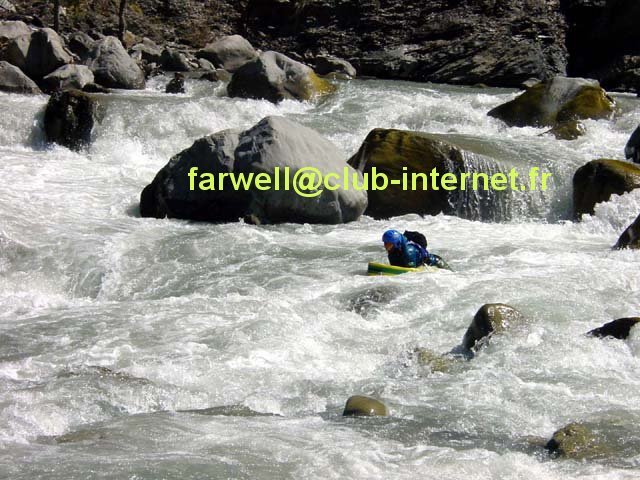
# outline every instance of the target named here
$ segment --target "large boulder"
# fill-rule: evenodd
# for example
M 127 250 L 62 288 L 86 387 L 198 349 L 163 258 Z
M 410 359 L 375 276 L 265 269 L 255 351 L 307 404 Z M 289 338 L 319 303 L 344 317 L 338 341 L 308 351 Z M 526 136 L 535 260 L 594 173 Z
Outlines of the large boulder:
M 249 42 L 240 35 L 232 35 L 223 37 L 208 45 L 203 49 L 197 52 L 196 56 L 208 60 L 216 67 L 222 68 L 232 73 L 248 62 L 254 61 L 258 58 L 258 54 Z
M 573 120 L 609 118 L 614 114 L 615 102 L 599 85 L 598 81 L 580 78 L 555 77 L 550 81 L 537 84 L 533 86 L 516 98 L 491 110 L 487 115 L 500 119 L 509 125 L 518 127 L 531 126 L 537 127 L 548 126 L 553 126 L 559 123 Z
M 496 333 L 501 333 L 509 328 L 522 322 L 523 318 L 522 314 L 514 308 L 508 305 L 499 303 L 493 304 L 486 304 L 481 307 L 475 315 L 463 338 L 462 345 L 467 350 L 477 350 L 483 345 L 489 337 Z
M 267 117 L 246 131 L 226 130 L 198 140 L 189 148 L 173 157 L 142 192 L 140 206 L 142 216 L 160 218 L 167 217 L 216 222 L 236 221 L 241 217 L 250 217 L 261 222 L 278 223 L 282 222 L 335 224 L 357 220 L 365 209 L 367 201 L 366 192 L 340 188 L 336 182 L 331 181 L 331 189 L 321 187 L 309 196 L 302 196 L 294 191 L 296 175 L 303 175 L 305 167 L 315 168 L 323 174 L 347 172 L 350 176 L 359 175 L 345 163 L 340 150 L 313 130 L 281 117 Z M 245 180 L 255 177 L 255 182 L 248 188 L 234 188 L 231 178 L 219 178 L 222 173 L 244 175 Z M 269 179 L 267 185 L 256 185 L 260 177 Z M 189 173 L 196 166 L 197 178 L 190 180 Z M 289 168 L 290 185 L 285 178 L 285 166 Z
M 95 40 L 87 34 L 83 32 L 75 32 L 68 36 L 67 42 L 69 50 L 74 54 L 78 56 L 82 62 L 88 61 L 91 51 L 95 44 Z
M 0 91 L 3 91 L 13 93 L 34 94 L 41 93 L 37 85 L 17 67 L 5 61 L 0 61 Z
M 89 95 L 78 90 L 58 91 L 52 95 L 46 107 L 44 121 L 45 133 L 48 141 L 53 142 L 73 150 L 79 150 L 89 145 L 91 140 L 91 133 L 95 122 L 99 120 L 100 113 L 99 104 Z
M 582 459 L 599 457 L 608 452 L 608 450 L 604 444 L 603 439 L 598 436 L 595 432 L 585 425 L 578 423 L 571 423 L 556 431 L 545 447 L 553 457 L 562 457 L 574 459 Z
M 7 40 L 12 40 L 23 35 L 30 35 L 32 32 L 31 28 L 27 26 L 28 25 L 21 21 L 0 21 L 0 43 Z
M 326 80 L 319 78 L 312 69 L 280 53 L 269 51 L 262 54 L 255 60 L 244 65 L 236 70 L 227 88 L 228 94 L 232 97 L 236 97 L 256 99 L 265 99 L 275 103 L 285 99 L 308 100 L 334 91 L 335 87 Z
M 631 248 L 632 249 L 640 249 L 640 214 L 635 220 L 622 234 L 619 238 L 614 248 L 617 249 Z
M 153 63 L 160 64 L 162 60 L 162 56 L 163 50 L 153 41 L 145 37 L 141 43 L 134 45 L 131 49 L 132 54 L 131 55 L 134 60 L 141 61 L 148 63 Z
M 161 57 L 161 66 L 163 70 L 178 72 L 185 72 L 190 71 L 194 68 L 189 61 L 186 54 L 177 50 L 169 48 L 165 48 L 162 52 Z
M 17 36 L 4 40 L 4 45 L 1 49 L 3 59 L 17 66 L 34 81 L 39 81 L 45 76 L 63 65 L 72 63 L 73 59 L 64 47 L 61 39 L 56 32 L 48 28 L 41 29 L 26 33 L 19 22 L 10 22 L 14 24 L 8 29 Z
M 628 318 L 621 318 L 607 323 L 600 327 L 588 332 L 587 335 L 601 338 L 610 337 L 618 339 L 627 339 L 632 328 L 640 322 L 640 317 L 630 317 Z
M 45 91 L 52 92 L 58 90 L 82 89 L 88 84 L 94 83 L 94 75 L 88 67 L 83 65 L 64 65 L 53 72 L 45 76 L 41 83 Z
M 640 163 L 640 126 L 638 126 L 631 136 L 628 142 L 625 147 L 625 158 L 631 160 L 635 163 Z
M 485 173 L 489 175 L 500 172 L 497 162 L 461 148 L 451 138 L 419 132 L 390 129 L 374 129 L 367 136 L 360 148 L 347 163 L 367 176 L 369 204 L 366 214 L 376 218 L 386 218 L 413 213 L 424 215 L 453 214 L 466 218 L 488 220 L 498 220 L 509 210 L 504 202 L 509 192 L 485 190 L 482 182 L 477 184 L 483 193 L 479 196 L 468 183 L 469 175 L 473 173 Z M 442 188 L 440 181 L 446 179 L 447 189 Z M 438 188 L 432 188 L 434 178 Z M 402 183 L 406 177 L 406 189 Z M 431 176 L 434 169 L 437 176 Z M 384 177 L 389 181 L 385 186 Z M 464 181 L 465 189 L 460 188 Z
M 624 161 L 607 159 L 594 160 L 579 168 L 573 176 L 573 204 L 575 218 L 579 218 L 583 214 L 593 214 L 595 204 L 608 201 L 613 194 L 621 195 L 640 187 L 640 167 Z
M 144 73 L 133 59 L 128 54 L 118 39 L 112 36 L 108 36 L 98 41 L 96 41 L 90 54 L 90 60 L 88 64 L 94 75 L 96 82 L 108 88 L 133 89 L 143 89 L 145 86 L 145 78 Z
M 343 416 L 389 416 L 389 411 L 385 404 L 378 400 L 367 396 L 356 395 L 349 398 L 346 403 L 343 413 Z

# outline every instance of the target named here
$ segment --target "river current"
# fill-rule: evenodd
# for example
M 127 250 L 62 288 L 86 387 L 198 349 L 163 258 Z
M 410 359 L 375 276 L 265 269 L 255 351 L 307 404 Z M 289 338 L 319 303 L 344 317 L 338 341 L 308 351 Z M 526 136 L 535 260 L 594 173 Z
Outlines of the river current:
M 640 251 L 611 251 L 620 233 L 640 212 L 640 190 L 613 198 L 580 222 L 571 222 L 571 178 L 577 168 L 595 158 L 623 158 L 624 145 L 640 120 L 640 100 L 618 94 L 621 112 L 614 120 L 586 121 L 587 135 L 571 142 L 559 141 L 536 128 L 508 128 L 485 113 L 517 94 L 514 90 L 482 89 L 372 80 L 341 83 L 337 94 L 319 104 L 229 99 L 221 85 L 189 80 L 185 95 L 163 95 L 166 78 L 160 77 L 139 92 L 118 92 L 102 98 L 106 114 L 87 152 L 77 153 L 43 144 L 42 119 L 47 97 L 0 94 L 0 478 L 22 479 L 387 478 L 472 479 L 631 479 L 640 476 L 640 334 L 625 341 L 587 338 L 584 333 L 614 319 L 640 315 Z M 213 224 L 139 218 L 138 195 L 170 158 L 202 136 L 228 128 L 249 128 L 267 115 L 281 115 L 318 130 L 344 151 L 345 159 L 355 153 L 371 128 L 400 128 L 445 135 L 485 150 L 505 165 L 526 169 L 535 165 L 554 175 L 547 192 L 524 194 L 500 221 L 484 222 L 449 216 L 403 216 L 381 221 L 367 217 L 342 226 Z M 526 315 L 526 324 L 494 339 L 476 357 L 444 374 L 419 365 L 410 353 L 417 346 L 444 353 L 456 348 L 479 306 L 494 302 L 508 303 Z M 366 262 L 386 260 L 380 237 L 387 228 L 418 230 L 428 235 L 430 251 L 444 257 L 455 271 L 387 277 L 366 277 Z M 539 444 L 557 429 L 573 421 L 587 423 L 607 438 L 611 454 L 591 461 L 551 460 Z M 388 418 L 346 419 L 341 416 L 346 399 L 357 393 L 382 398 L 392 412 Z

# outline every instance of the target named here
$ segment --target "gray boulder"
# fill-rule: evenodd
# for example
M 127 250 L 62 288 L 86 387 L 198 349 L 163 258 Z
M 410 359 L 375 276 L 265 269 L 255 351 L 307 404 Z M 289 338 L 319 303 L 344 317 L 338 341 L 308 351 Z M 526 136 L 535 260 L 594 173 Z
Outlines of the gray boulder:
M 162 51 L 161 58 L 161 66 L 164 70 L 178 72 L 184 72 L 191 71 L 192 67 L 186 55 L 180 51 L 168 48 L 166 48 Z
M 153 63 L 160 64 L 163 51 L 155 42 L 145 37 L 141 43 L 134 45 L 131 49 L 132 54 L 131 55 L 134 60 L 141 61 L 148 63 Z
M 67 42 L 69 50 L 84 62 L 89 58 L 90 53 L 94 46 L 95 40 L 87 34 L 83 32 L 73 32 L 68 38 Z
M 258 58 L 258 54 L 249 42 L 240 35 L 225 36 L 206 46 L 196 54 L 197 57 L 206 59 L 215 66 L 222 68 L 232 73 L 245 64 Z
M 128 54 L 118 39 L 112 36 L 108 36 L 96 42 L 90 54 L 90 60 L 88 65 L 95 77 L 96 82 L 108 88 L 133 89 L 143 89 L 145 86 L 145 78 L 144 73 L 137 64 Z
M 635 220 L 622 234 L 619 238 L 614 248 L 617 249 L 622 249 L 626 248 L 635 249 L 640 249 L 640 214 Z
M 56 92 L 50 98 L 45 111 L 44 124 L 47 141 L 59 144 L 73 150 L 78 150 L 89 145 L 91 138 L 91 133 L 94 125 L 99 119 L 100 112 L 98 104 L 90 95 L 77 90 Z
M 52 92 L 58 90 L 62 90 L 77 89 L 82 90 L 88 84 L 94 83 L 94 75 L 88 67 L 83 65 L 64 65 L 43 78 L 42 85 L 45 91 Z
M 48 28 L 37 30 L 31 34 L 27 55 L 25 61 L 25 67 L 24 72 L 31 78 L 36 81 L 40 80 L 45 76 L 62 66 L 73 62 L 73 59 L 64 47 L 61 39 L 55 31 Z
M 314 167 L 324 174 L 335 172 L 339 174 L 346 168 L 350 175 L 359 175 L 345 163 L 342 152 L 313 130 L 281 117 L 267 117 L 246 131 L 226 130 L 198 140 L 189 148 L 173 157 L 142 192 L 140 206 L 142 217 L 170 217 L 215 222 L 237 221 L 241 217 L 250 217 L 260 222 L 277 223 L 287 222 L 336 224 L 357 220 L 367 206 L 366 192 L 339 188 L 335 190 L 324 189 L 313 197 L 304 197 L 295 192 L 293 178 L 304 167 Z M 234 189 L 230 179 L 219 180 L 220 173 L 243 174 L 270 178 L 268 189 L 258 189 L 254 183 L 250 189 Z M 286 190 L 285 167 L 289 167 L 290 188 Z M 197 176 L 192 182 L 187 174 L 197 166 Z
M 625 158 L 631 160 L 635 163 L 640 163 L 640 126 L 638 126 L 631 136 L 628 142 L 625 147 Z
M 333 56 L 323 56 L 315 58 L 315 72 L 319 75 L 339 74 L 349 78 L 355 78 L 357 73 L 355 68 L 347 61 Z
M 596 80 L 580 78 L 554 77 L 551 81 L 539 83 L 530 87 L 522 94 L 513 100 L 491 110 L 488 115 L 502 120 L 510 126 L 522 127 L 527 126 L 553 126 L 559 123 L 573 120 L 609 118 L 614 114 L 615 101 L 607 95 Z
M 284 55 L 273 51 L 269 51 L 262 54 L 255 60 L 236 70 L 227 88 L 229 96 L 256 99 L 265 99 L 275 103 L 286 99 L 307 100 L 333 92 L 336 88 L 326 80 L 319 78 L 311 68 Z
M 496 333 L 501 333 L 514 325 L 522 322 L 523 318 L 522 314 L 514 308 L 505 304 L 497 303 L 495 304 L 486 304 L 481 307 L 475 315 L 464 336 L 462 344 L 465 349 L 470 350 L 477 350 L 483 345 L 489 337 Z
M 13 93 L 36 94 L 41 93 L 41 92 L 37 85 L 17 67 L 5 61 L 0 61 L 0 91 L 3 91 Z
M 11 40 L 23 35 L 30 35 L 32 31 L 24 22 L 20 21 L 2 21 L 0 24 L 0 42 L 6 40 Z

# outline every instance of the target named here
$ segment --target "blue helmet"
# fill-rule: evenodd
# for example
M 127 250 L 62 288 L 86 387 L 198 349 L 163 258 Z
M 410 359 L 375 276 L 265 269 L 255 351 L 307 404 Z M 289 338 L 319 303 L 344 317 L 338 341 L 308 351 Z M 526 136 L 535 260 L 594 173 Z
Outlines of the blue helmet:
M 394 248 L 401 248 L 404 243 L 404 238 L 402 234 L 396 230 L 387 230 L 383 235 L 382 240 L 384 243 L 388 243 L 392 244 Z

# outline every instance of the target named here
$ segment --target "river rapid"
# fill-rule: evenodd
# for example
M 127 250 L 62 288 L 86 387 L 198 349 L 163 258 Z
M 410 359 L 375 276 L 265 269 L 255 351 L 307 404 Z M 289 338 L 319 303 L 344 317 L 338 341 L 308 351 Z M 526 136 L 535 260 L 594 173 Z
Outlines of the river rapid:
M 338 93 L 318 104 L 287 101 L 280 103 L 226 98 L 223 85 L 188 80 L 186 95 L 162 94 L 167 78 L 159 77 L 140 92 L 118 92 L 101 98 L 107 112 L 88 151 L 81 153 L 43 144 L 42 120 L 47 96 L 0 95 L 0 477 L 15 479 L 391 478 L 468 479 L 631 479 L 640 476 L 640 334 L 625 341 L 589 339 L 582 334 L 613 319 L 640 315 L 640 251 L 611 251 L 620 233 L 640 213 L 640 190 L 614 198 L 578 223 L 571 222 L 571 178 L 577 168 L 595 158 L 623 158 L 624 145 L 640 120 L 640 99 L 618 94 L 621 114 L 611 121 L 586 121 L 587 135 L 571 142 L 559 141 L 536 128 L 508 128 L 485 113 L 518 93 L 511 90 L 467 88 L 373 80 L 340 83 Z M 228 128 L 249 128 L 267 115 L 282 115 L 317 130 L 343 150 L 346 158 L 355 153 L 371 128 L 399 128 L 442 134 L 484 149 L 504 165 L 527 169 L 535 165 L 554 175 L 548 191 L 523 193 L 499 221 L 484 222 L 450 216 L 403 216 L 381 221 L 367 217 L 342 226 L 213 224 L 139 218 L 138 195 L 170 158 L 202 136 Z M 524 313 L 526 324 L 496 338 L 473 359 L 446 373 L 433 373 L 408 353 L 418 346 L 445 353 L 456 347 L 481 304 L 506 302 Z M 366 263 L 386 260 L 380 237 L 386 228 L 418 230 L 428 235 L 430 251 L 444 257 L 455 271 L 387 277 L 366 277 Z M 573 420 L 589 424 L 606 437 L 612 453 L 591 461 L 551 460 L 538 443 Z M 346 399 L 356 393 L 381 398 L 392 410 L 388 418 L 346 419 L 341 416 Z

